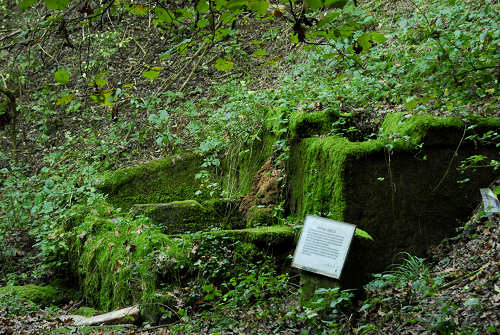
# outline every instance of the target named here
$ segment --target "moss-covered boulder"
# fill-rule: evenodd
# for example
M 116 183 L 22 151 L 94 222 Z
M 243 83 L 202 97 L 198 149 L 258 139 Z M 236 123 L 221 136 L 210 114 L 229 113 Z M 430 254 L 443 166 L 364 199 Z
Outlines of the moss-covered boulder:
M 499 130 L 500 119 L 488 119 L 476 120 L 476 129 L 468 131 L 464 122 L 455 118 L 439 118 L 419 115 L 409 118 L 397 113 L 387 116 L 378 139 L 364 142 L 351 142 L 341 137 L 319 137 L 307 138 L 297 142 L 291 150 L 289 177 L 291 212 L 302 218 L 306 214 L 315 214 L 355 224 L 373 236 L 374 242 L 355 239 L 344 273 L 343 281 L 345 286 L 358 286 L 369 273 L 381 271 L 387 266 L 398 261 L 399 253 L 403 250 L 422 257 L 429 246 L 437 243 L 444 237 L 454 232 L 458 219 L 467 217 L 479 201 L 479 188 L 489 184 L 496 174 L 491 168 L 469 169 L 462 174 L 456 170 L 462 161 L 473 155 L 483 155 L 489 159 L 499 160 L 499 151 L 495 144 L 468 139 L 469 135 L 485 133 L 489 130 Z
M 162 204 L 138 204 L 133 206 L 131 210 L 131 215 L 136 216 L 142 214 L 152 219 L 153 223 L 162 227 L 162 232 L 166 234 L 174 234 L 207 230 L 214 227 L 229 229 L 242 227 L 242 222 L 237 212 L 237 207 L 235 201 L 217 200 L 207 201 L 204 206 L 195 200 L 185 200 Z
M 29 284 L 30 285 L 18 286 L 10 286 L 0 287 L 0 298 L 7 296 L 12 296 L 17 297 L 23 300 L 32 302 L 42 306 L 48 306 L 52 304 L 56 305 L 64 301 L 65 297 L 63 293 L 62 295 L 61 289 L 49 285 L 45 286 L 40 286 Z

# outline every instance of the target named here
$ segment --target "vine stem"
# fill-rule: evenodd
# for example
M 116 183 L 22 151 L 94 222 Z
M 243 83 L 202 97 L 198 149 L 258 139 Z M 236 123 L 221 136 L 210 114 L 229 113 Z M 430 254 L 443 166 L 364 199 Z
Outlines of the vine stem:
M 464 130 L 462 134 L 461 138 L 449 162 L 449 163 L 445 172 L 438 183 L 434 188 L 432 191 L 433 194 L 441 185 L 444 181 L 444 180 L 447 176 L 448 175 L 454 160 L 458 153 L 458 151 L 462 144 L 466 133 L 467 127 L 468 126 L 464 125 Z

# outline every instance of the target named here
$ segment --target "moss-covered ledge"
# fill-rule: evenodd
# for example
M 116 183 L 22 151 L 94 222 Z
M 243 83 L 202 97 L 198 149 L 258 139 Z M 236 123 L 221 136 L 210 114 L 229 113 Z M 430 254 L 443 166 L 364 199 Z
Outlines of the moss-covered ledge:
M 293 112 L 290 116 L 289 124 L 290 136 L 291 139 L 297 139 L 309 137 L 314 135 L 327 134 L 332 130 L 332 123 L 339 119 L 339 113 L 331 111 L 326 111 L 308 112 L 300 111 L 298 112 Z
M 460 119 L 456 117 L 450 117 L 446 118 L 433 116 L 428 114 L 419 114 L 409 117 L 405 117 L 403 113 L 393 113 L 387 115 L 381 128 L 379 137 L 389 141 L 388 137 L 397 144 L 399 150 L 414 150 L 417 145 L 423 144 L 427 146 L 435 145 L 440 146 L 453 145 L 457 146 L 462 138 L 473 134 L 483 133 L 489 130 L 496 130 L 500 128 L 500 118 L 494 118 L 474 117 L 467 119 Z
M 424 257 L 427 248 L 453 232 L 457 224 L 456 219 L 466 218 L 479 201 L 479 188 L 489 184 L 496 175 L 492 169 L 467 170 L 463 175 L 456 170 L 461 161 L 473 155 L 483 155 L 491 159 L 499 160 L 499 152 L 494 143 L 484 143 L 468 140 L 468 136 L 475 133 L 480 134 L 489 130 L 498 131 L 500 124 L 500 119 L 496 118 L 462 121 L 456 118 L 439 118 L 426 115 L 418 115 L 408 118 L 397 112 L 387 116 L 378 139 L 362 142 L 352 142 L 340 137 L 313 137 L 300 140 L 292 146 L 289 175 L 289 197 L 291 213 L 301 218 L 306 214 L 315 214 L 355 224 L 373 236 L 375 242 L 358 241 L 354 243 L 344 279 L 348 287 L 360 284 L 359 278 L 373 272 L 383 271 L 387 265 L 398 262 L 398 252 L 407 251 Z M 474 120 L 476 126 L 472 130 L 468 128 Z M 467 178 L 468 183 L 456 183 Z
M 134 217 L 140 215 L 144 215 L 152 219 L 153 223 L 161 227 L 162 231 L 166 234 L 173 234 L 202 231 L 217 227 L 224 229 L 231 229 L 243 227 L 243 223 L 237 211 L 237 205 L 235 201 L 212 199 L 201 204 L 195 200 L 188 200 L 178 201 L 162 204 L 137 204 L 133 206 L 130 213 Z
M 108 172 L 103 175 L 98 182 L 97 188 L 108 195 L 109 201 L 114 205 L 128 210 L 133 204 L 156 203 L 165 203 L 173 201 L 188 199 L 197 199 L 196 192 L 200 187 L 199 182 L 195 179 L 195 175 L 198 171 L 202 160 L 199 156 L 192 155 L 183 157 L 167 157 L 152 161 L 133 167 Z

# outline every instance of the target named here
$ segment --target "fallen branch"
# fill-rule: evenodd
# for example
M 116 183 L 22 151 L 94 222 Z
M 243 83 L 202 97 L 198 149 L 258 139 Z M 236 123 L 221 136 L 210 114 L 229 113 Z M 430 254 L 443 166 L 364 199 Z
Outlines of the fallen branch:
M 140 312 L 139 306 L 135 305 L 135 306 L 130 307 L 99 315 L 91 317 L 86 317 L 78 315 L 63 315 L 59 317 L 62 321 L 66 321 L 71 320 L 75 326 L 86 326 L 107 325 L 114 324 L 131 323 L 130 321 L 135 319 L 139 316 Z
M 184 82 L 181 86 L 179 90 L 181 92 L 182 92 L 187 84 L 190 80 L 194 73 L 198 67 L 200 63 L 208 49 L 209 49 L 208 44 L 205 44 L 205 47 L 203 51 L 194 65 L 191 71 L 188 76 Z

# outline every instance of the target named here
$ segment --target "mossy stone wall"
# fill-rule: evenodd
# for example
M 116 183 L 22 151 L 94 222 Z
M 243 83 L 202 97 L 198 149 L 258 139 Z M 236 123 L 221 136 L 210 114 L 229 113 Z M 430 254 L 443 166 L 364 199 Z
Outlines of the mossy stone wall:
M 98 184 L 98 188 L 108 195 L 108 199 L 113 205 L 124 209 L 128 209 L 135 204 L 158 203 L 165 203 L 179 200 L 192 199 L 197 199 L 195 193 L 200 187 L 199 181 L 195 179 L 195 175 L 199 170 L 202 159 L 198 156 L 176 157 L 168 157 L 156 160 L 133 167 L 109 172 L 105 174 Z
M 424 257 L 428 248 L 453 233 L 458 224 L 457 220 L 465 220 L 479 202 L 479 188 L 488 185 L 495 176 L 493 169 L 471 170 L 462 175 L 456 169 L 460 161 L 472 155 L 482 154 L 498 161 L 498 149 L 493 145 L 480 145 L 476 147 L 474 142 L 463 140 L 464 123 L 457 119 L 440 119 L 429 117 L 416 117 L 406 120 L 399 114 L 389 116 L 383 126 L 385 134 L 377 140 L 355 143 L 336 137 L 303 139 L 292 147 L 290 178 L 290 205 L 292 213 L 300 217 L 306 214 L 315 214 L 355 224 L 375 238 L 374 242 L 358 239 L 353 242 L 342 280 L 344 286 L 357 287 L 368 278 L 368 274 L 385 270 L 387 266 L 397 262 L 401 256 L 400 252 L 405 251 Z M 497 129 L 500 124 L 498 119 L 479 122 L 477 130 Z M 456 183 L 465 178 L 471 179 L 469 183 Z M 392 134 L 392 140 L 388 140 L 388 134 Z

